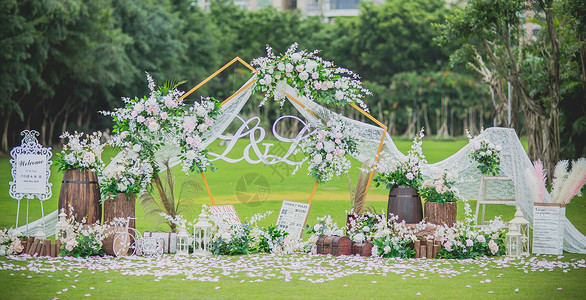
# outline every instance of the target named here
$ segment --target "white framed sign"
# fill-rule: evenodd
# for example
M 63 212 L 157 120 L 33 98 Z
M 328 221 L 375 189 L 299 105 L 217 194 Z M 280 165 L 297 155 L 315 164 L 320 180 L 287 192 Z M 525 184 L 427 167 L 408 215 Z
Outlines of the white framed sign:
M 40 134 L 34 130 L 25 130 L 20 133 L 23 137 L 21 145 L 13 148 L 10 153 L 12 158 L 10 160 L 12 167 L 11 173 L 14 181 L 9 182 L 10 187 L 9 194 L 12 198 L 18 200 L 16 226 L 18 228 L 18 223 L 20 202 L 23 198 L 27 198 L 27 232 L 28 230 L 28 201 L 36 197 L 40 200 L 42 216 L 44 217 L 43 201 L 52 197 L 52 183 L 49 183 L 52 152 L 50 147 L 44 147 L 39 144 L 36 137 Z
M 210 211 L 211 214 L 224 220 L 227 224 L 232 225 L 241 225 L 241 222 L 235 209 L 233 205 L 214 205 L 209 207 Z
M 10 188 L 9 193 L 12 198 L 19 200 L 23 198 L 32 199 L 36 197 L 41 201 L 49 199 L 52 195 L 52 185 L 49 181 L 52 152 L 50 147 L 43 147 L 38 142 L 35 136 L 40 134 L 34 130 L 25 130 L 20 134 L 24 136 L 21 146 L 14 147 L 11 151 L 12 176 L 14 180 L 10 182 Z
M 533 244 L 532 251 L 533 253 L 542 254 L 559 255 L 563 254 L 563 243 L 565 231 L 564 224 L 562 221 L 565 214 L 565 205 L 556 203 L 534 203 L 533 222 Z
M 301 238 L 302 233 L 308 217 L 308 215 L 312 204 L 292 201 L 284 200 L 283 201 L 279 214 L 276 225 L 278 229 L 283 230 L 289 233 L 291 237 Z

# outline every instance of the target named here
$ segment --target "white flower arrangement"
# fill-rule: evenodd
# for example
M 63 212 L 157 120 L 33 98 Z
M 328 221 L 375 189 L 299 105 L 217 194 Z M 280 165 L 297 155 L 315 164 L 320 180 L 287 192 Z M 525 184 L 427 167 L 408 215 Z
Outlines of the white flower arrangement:
M 415 229 L 407 226 L 404 220 L 401 222 L 397 222 L 398 216 L 391 215 L 391 218 L 387 220 L 386 215 L 383 215 L 381 222 L 377 223 L 372 238 L 372 242 L 373 246 L 372 251 L 372 256 L 377 257 L 391 257 L 410 258 L 416 253 L 409 245 L 417 239 L 415 232 L 425 228 L 426 224 L 423 220 Z
M 404 159 L 398 160 L 383 156 L 381 158 L 375 167 L 379 174 L 373 179 L 377 187 L 382 184 L 389 190 L 397 186 L 409 186 L 416 189 L 419 188 L 423 179 L 421 171 L 421 165 L 427 163 L 426 159 L 422 152 L 422 140 L 424 136 L 424 129 L 421 129 L 418 135 L 414 138 L 412 146 L 407 155 Z
M 480 170 L 481 174 L 487 175 L 489 174 L 496 175 L 500 173 L 500 167 L 499 169 L 500 161 L 500 151 L 502 150 L 500 145 L 496 145 L 484 138 L 480 139 L 479 137 L 471 138 L 471 136 L 467 131 L 467 134 L 470 139 L 470 143 L 474 143 L 469 153 L 470 160 L 477 162 L 477 168 Z
M 426 202 L 436 202 L 440 203 L 451 202 L 456 202 L 460 199 L 459 190 L 454 186 L 455 182 L 456 174 L 457 173 L 446 170 L 442 171 L 444 172 L 434 174 L 434 177 L 431 179 L 427 179 L 423 181 L 421 186 L 418 191 L 419 195 L 424 198 Z
M 0 230 L 0 256 L 3 256 L 22 253 L 21 252 L 25 249 L 21 242 L 19 238 L 20 233 L 14 229 L 10 228 L 8 229 L 4 229 Z
M 298 44 L 294 42 L 283 55 L 275 56 L 271 47 L 267 46 L 267 56 L 254 59 L 251 65 L 256 66 L 258 83 L 254 89 L 265 93 L 261 106 L 271 97 L 282 105 L 285 100 L 285 83 L 297 90 L 297 95 L 303 95 L 314 101 L 318 101 L 326 104 L 331 103 L 338 105 L 357 104 L 364 110 L 368 112 L 368 108 L 362 99 L 367 95 L 372 95 L 370 91 L 362 86 L 359 75 L 347 69 L 335 67 L 333 63 L 325 60 L 318 56 L 318 49 L 311 52 L 303 50 L 297 52 Z
M 179 146 L 181 150 L 180 158 L 185 172 L 191 171 L 204 172 L 211 164 L 207 158 L 207 152 L 204 146 L 203 134 L 210 130 L 219 113 L 220 104 L 211 98 L 202 98 L 200 103 L 196 102 L 189 108 L 180 97 L 185 93 L 173 87 L 167 86 L 156 87 L 151 76 L 147 72 L 147 78 L 150 95 L 142 98 L 122 98 L 126 106 L 110 111 L 100 112 L 104 115 L 111 116 L 116 123 L 114 130 L 115 134 L 111 140 L 111 144 L 125 149 L 126 155 L 109 174 L 110 179 L 115 175 L 123 181 L 120 185 L 121 188 L 137 185 L 136 175 L 141 175 L 141 179 L 138 185 L 142 188 L 132 191 L 142 193 L 152 178 L 158 175 L 159 169 L 155 159 L 155 152 L 163 146 L 167 144 Z M 141 160 L 135 163 L 127 160 L 128 156 Z M 135 168 L 133 173 L 129 170 L 122 170 L 126 167 Z M 113 184 L 109 179 L 103 179 L 102 182 L 109 182 Z M 124 188 L 117 191 L 124 192 Z M 116 191 L 110 188 L 109 192 Z M 127 174 L 132 176 L 124 178 Z
M 104 163 L 101 158 L 102 151 L 105 146 L 101 141 L 102 135 L 101 131 L 94 132 L 90 135 L 75 131 L 74 133 L 65 132 L 59 137 L 63 139 L 68 139 L 61 152 L 56 154 L 57 158 L 56 160 L 59 170 L 62 171 L 74 169 L 88 169 L 98 173 L 104 168 Z
M 134 194 L 139 195 L 148 191 L 152 178 L 154 170 L 150 160 L 139 155 L 140 151 L 140 146 L 136 144 L 133 148 L 127 147 L 122 150 L 103 171 L 98 178 L 101 191 L 101 202 L 104 202 L 106 199 L 115 197 L 116 193 L 124 193 L 128 196 Z
M 61 244 L 60 256 L 73 256 L 78 257 L 97 256 L 95 255 L 103 256 L 104 252 L 102 248 L 103 244 L 102 241 L 110 234 L 110 230 L 111 225 L 107 223 L 100 225 L 98 220 L 95 224 L 86 224 L 85 218 L 80 222 L 76 222 L 73 216 L 73 209 L 70 205 L 69 210 L 69 216 L 66 220 L 67 224 L 64 230 L 59 233 Z
M 333 235 L 340 236 L 344 236 L 344 230 L 335 223 L 330 215 L 328 215 L 321 217 L 317 217 L 317 223 L 311 227 L 308 223 L 304 229 L 310 235 L 308 239 L 303 246 L 305 252 L 317 253 L 317 248 L 316 243 L 320 236 L 324 235 L 329 236 Z
M 505 251 L 504 242 L 505 224 L 499 217 L 489 222 L 489 225 L 481 227 L 480 229 L 474 228 L 470 223 L 458 221 L 452 228 L 446 225 L 437 226 L 434 235 L 442 244 L 443 248 L 440 250 L 439 257 L 444 258 L 473 258 L 485 256 L 494 256 L 503 255 Z
M 345 156 L 355 154 L 357 150 L 357 145 L 358 135 L 352 130 L 346 124 L 341 118 L 334 114 L 332 118 L 327 122 L 325 126 L 316 126 L 315 131 L 309 134 L 309 136 L 300 143 L 298 148 L 295 150 L 295 154 L 301 152 L 305 154 L 305 158 L 303 162 L 308 161 L 308 175 L 310 175 L 320 182 L 326 182 L 332 179 L 334 174 L 337 176 L 347 173 L 353 163 Z M 297 166 L 293 172 L 294 175 L 303 163 Z

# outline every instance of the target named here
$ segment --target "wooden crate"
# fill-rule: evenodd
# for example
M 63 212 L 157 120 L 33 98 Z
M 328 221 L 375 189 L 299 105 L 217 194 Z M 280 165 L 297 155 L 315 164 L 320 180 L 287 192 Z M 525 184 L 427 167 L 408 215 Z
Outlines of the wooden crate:
M 357 255 L 368 257 L 372 256 L 372 252 L 373 244 L 369 242 L 363 242 L 359 243 L 354 243 L 352 249 L 352 254 Z

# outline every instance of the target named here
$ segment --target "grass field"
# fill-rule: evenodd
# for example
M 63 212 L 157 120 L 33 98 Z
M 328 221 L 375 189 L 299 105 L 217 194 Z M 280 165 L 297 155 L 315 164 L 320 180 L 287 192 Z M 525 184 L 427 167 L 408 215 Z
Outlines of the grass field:
M 515 298 L 547 299 L 554 298 L 575 299 L 584 298 L 583 281 L 586 275 L 585 255 L 565 253 L 563 257 L 540 256 L 509 261 L 503 258 L 474 260 L 407 260 L 299 255 L 284 256 L 260 255 L 206 258 L 174 258 L 170 256 L 154 261 L 145 258 L 123 259 L 92 259 L 0 258 L 0 299 L 45 299 L 49 298 L 76 299 L 87 296 L 102 299 L 216 298 L 231 299 L 274 298 L 284 299 L 351 298 L 399 299 L 416 297 L 429 298 Z M 295 175 L 289 174 L 293 169 L 282 166 L 251 165 L 244 162 L 233 164 L 217 162 L 218 171 L 206 174 L 216 204 L 233 204 L 242 219 L 269 210 L 276 212 L 264 220 L 262 224 L 274 224 L 282 200 L 307 201 L 314 182 L 301 170 Z M 339 225 L 345 224 L 346 210 L 350 209 L 348 179 L 343 177 L 318 186 L 308 221 L 312 225 L 318 216 L 331 215 Z M 14 227 L 17 201 L 8 197 L 8 183 L 11 179 L 9 158 L 1 157 L 0 165 L 0 228 Z M 424 140 L 423 148 L 429 162 L 437 162 L 449 156 L 466 144 L 468 140 L 440 141 Z M 586 232 L 586 197 L 575 198 L 567 208 L 566 215 L 580 231 Z M 53 197 L 45 202 L 45 214 L 56 209 L 61 175 L 52 167 Z M 368 195 L 368 202 L 378 210 L 385 208 L 388 191 L 372 187 Z M 256 188 L 243 190 L 241 180 L 259 179 L 264 176 L 265 181 L 258 181 L 261 186 L 269 188 L 266 198 L 260 199 L 251 197 L 257 194 Z M 513 218 L 514 208 L 506 206 L 491 205 L 487 207 L 487 219 L 499 215 L 506 220 Z M 145 220 L 141 206 L 137 203 L 137 226 L 140 231 L 153 230 L 152 221 Z M 35 221 L 40 215 L 39 200 L 30 200 L 30 219 Z M 201 177 L 182 174 L 177 167 L 175 174 L 177 181 L 195 180 L 201 183 Z M 198 204 L 211 204 L 206 192 L 202 190 L 194 196 Z M 399 150 L 406 152 L 412 142 L 396 140 Z M 240 157 L 244 146 L 240 144 L 229 157 Z M 21 224 L 25 217 L 26 201 L 22 201 L 20 218 Z M 350 174 L 353 186 L 359 170 L 355 167 Z M 185 213 L 187 219 L 195 217 L 194 209 Z M 459 219 L 463 219 L 463 208 L 459 206 Z

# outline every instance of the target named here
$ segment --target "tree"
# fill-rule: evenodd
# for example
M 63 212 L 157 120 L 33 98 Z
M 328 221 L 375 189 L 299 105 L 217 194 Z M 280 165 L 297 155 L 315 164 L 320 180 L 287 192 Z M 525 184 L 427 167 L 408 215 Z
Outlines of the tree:
M 559 30 L 556 24 L 563 24 L 556 14 L 557 1 L 534 1 L 528 4 L 524 1 L 508 0 L 491 1 L 485 0 L 472 0 L 462 9 L 455 9 L 452 15 L 448 16 L 445 22 L 437 26 L 441 33 L 437 40 L 440 44 L 457 38 L 464 45 L 451 56 L 452 63 L 464 62 L 483 75 L 500 104 L 496 107 L 499 124 L 503 125 L 503 108 L 506 98 L 505 82 L 511 82 L 513 98 L 511 111 L 513 118 L 509 126 L 513 126 L 519 133 L 519 106 L 524 113 L 524 127 L 528 136 L 529 156 L 535 160 L 539 158 L 543 160 L 550 175 L 560 156 L 560 130 L 559 107 L 561 99 L 561 89 L 562 79 L 560 68 L 563 58 L 560 53 L 561 41 Z M 542 26 L 541 32 L 534 43 L 527 39 L 521 25 L 532 15 L 532 19 L 539 21 Z M 547 87 L 545 93 L 535 93 L 543 87 Z M 541 73 L 535 66 L 542 66 Z

